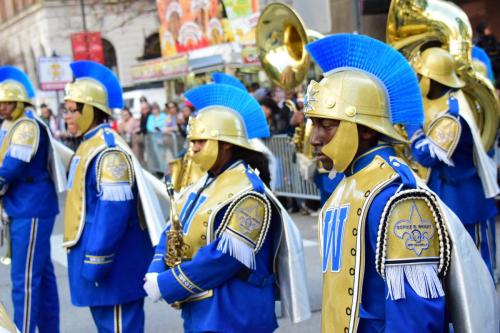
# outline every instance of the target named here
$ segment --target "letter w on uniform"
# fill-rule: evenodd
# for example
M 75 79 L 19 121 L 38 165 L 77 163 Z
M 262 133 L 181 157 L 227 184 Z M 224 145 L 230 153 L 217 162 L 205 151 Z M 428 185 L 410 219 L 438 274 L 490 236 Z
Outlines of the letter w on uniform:
M 342 246 L 344 231 L 349 209 L 348 205 L 340 207 L 328 209 L 325 213 L 323 221 L 323 229 L 322 250 L 323 256 L 322 269 L 323 273 L 327 272 L 330 259 L 331 261 L 331 265 L 330 272 L 339 272 L 341 267 Z

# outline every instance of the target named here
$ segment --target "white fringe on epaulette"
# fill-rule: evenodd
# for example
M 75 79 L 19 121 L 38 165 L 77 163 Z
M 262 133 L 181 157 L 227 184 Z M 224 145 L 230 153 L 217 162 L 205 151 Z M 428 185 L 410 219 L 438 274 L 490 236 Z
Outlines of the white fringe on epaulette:
M 8 155 L 12 157 L 13 158 L 20 160 L 24 162 L 30 162 L 31 158 L 32 158 L 33 148 L 31 145 L 26 145 L 12 144 L 11 146 L 10 144 L 8 151 Z
M 101 183 L 101 200 L 110 201 L 126 201 L 131 200 L 134 198 L 131 185 L 128 183 L 115 184 L 111 183 L 112 184 Z
M 394 265 L 386 266 L 385 270 L 386 274 L 386 280 L 388 288 L 388 297 L 392 300 L 405 299 L 405 292 L 404 283 L 405 277 L 411 287 L 417 295 L 423 298 L 435 298 L 444 296 L 444 291 L 441 282 L 438 277 L 437 270 L 437 266 L 434 264 L 421 264 L 417 265 Z
M 255 269 L 256 265 L 255 253 L 253 248 L 235 236 L 226 231 L 222 233 L 218 244 L 217 249 L 223 253 L 228 254 L 233 257 L 239 261 L 244 265 L 250 269 Z
M 426 137 L 425 139 L 418 143 L 414 146 L 418 149 L 422 149 L 424 146 L 428 146 L 429 152 L 432 158 L 436 157 L 438 159 L 446 164 L 450 166 L 454 166 L 454 164 L 452 160 L 448 156 L 447 152 L 443 149 L 428 139 Z

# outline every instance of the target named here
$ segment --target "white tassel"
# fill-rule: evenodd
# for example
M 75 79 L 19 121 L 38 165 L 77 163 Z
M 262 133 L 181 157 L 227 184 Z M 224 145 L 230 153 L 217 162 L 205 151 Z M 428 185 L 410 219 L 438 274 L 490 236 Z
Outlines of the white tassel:
M 404 275 L 403 266 L 399 265 L 390 266 L 386 266 L 385 270 L 386 272 L 386 280 L 388 288 L 388 297 L 392 300 L 396 300 L 400 299 L 405 298 L 404 283 Z
M 417 295 L 423 298 L 436 298 L 444 296 L 444 291 L 440 280 L 437 275 L 437 268 L 435 264 L 421 264 L 417 265 L 392 265 L 386 267 L 386 279 L 388 287 L 388 297 L 392 300 L 405 299 L 404 282 L 404 276 Z
M 30 145 L 26 145 L 12 144 L 11 146 L 10 144 L 8 151 L 8 155 L 12 157 L 13 158 L 26 162 L 30 162 L 32 155 L 33 151 L 33 147 Z
M 235 236 L 230 234 L 228 231 L 224 231 L 221 236 L 218 244 L 217 249 L 223 253 L 228 254 L 233 257 L 239 261 L 244 265 L 250 269 L 255 269 L 256 265 L 255 258 L 255 254 L 252 247 L 247 244 Z
M 101 200 L 112 201 L 125 201 L 132 200 L 134 197 L 132 191 L 131 185 L 128 183 L 113 183 L 107 184 L 103 183 L 101 186 Z
M 448 165 L 453 167 L 454 165 L 453 161 L 449 158 L 447 152 L 443 149 L 438 146 L 434 143 L 426 138 L 420 142 L 416 144 L 416 148 L 421 150 L 424 146 L 428 146 L 429 151 L 432 158 L 436 157 L 438 159 Z
M 437 275 L 437 269 L 436 265 L 432 264 L 423 264 L 421 265 L 405 265 L 404 267 L 405 275 L 409 283 L 412 288 L 420 297 L 427 298 L 435 298 L 444 296 L 444 291 L 442 287 L 441 282 Z

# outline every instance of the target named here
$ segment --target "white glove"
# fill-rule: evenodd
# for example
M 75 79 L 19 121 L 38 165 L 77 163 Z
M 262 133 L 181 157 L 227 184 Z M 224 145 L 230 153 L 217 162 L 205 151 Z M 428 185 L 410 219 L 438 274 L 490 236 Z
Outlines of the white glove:
M 158 273 L 147 273 L 145 276 L 146 281 L 143 286 L 143 287 L 147 294 L 150 299 L 154 302 L 156 302 L 160 300 L 162 296 L 159 288 L 157 279 Z
M 315 159 L 309 159 L 308 157 L 301 153 L 297 153 L 296 155 L 299 168 L 299 172 L 302 177 L 307 180 L 313 182 L 315 173 L 317 169 L 317 163 Z

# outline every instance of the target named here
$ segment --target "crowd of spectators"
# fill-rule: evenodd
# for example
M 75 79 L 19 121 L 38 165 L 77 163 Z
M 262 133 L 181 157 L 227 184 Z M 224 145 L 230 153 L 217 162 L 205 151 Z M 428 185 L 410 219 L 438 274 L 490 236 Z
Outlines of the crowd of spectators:
M 490 59 L 493 73 L 493 81 L 497 89 L 500 89 L 500 79 L 498 79 L 500 76 L 500 44 L 497 39 L 494 35 L 491 25 L 486 22 L 480 22 L 476 28 L 476 33 L 473 41 L 475 45 L 483 49 L 486 53 Z

